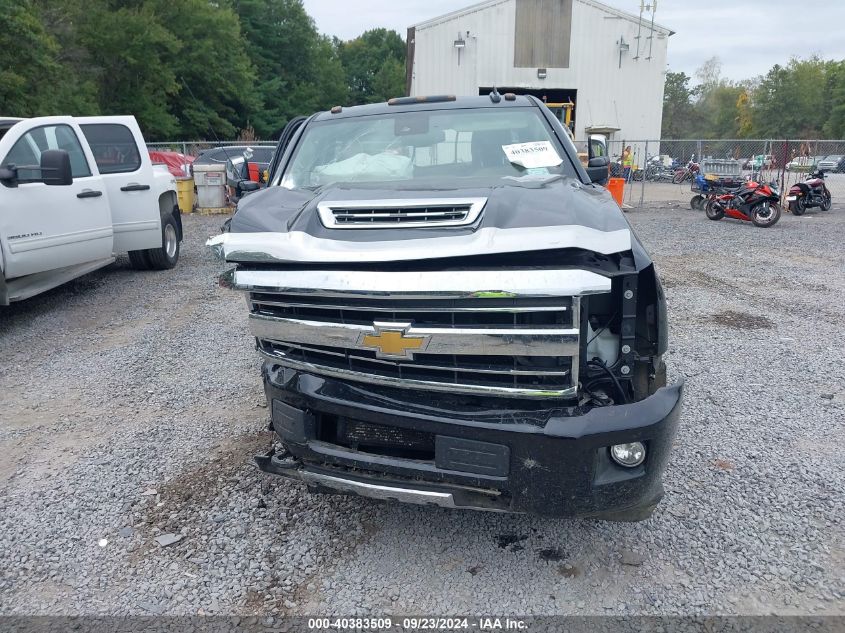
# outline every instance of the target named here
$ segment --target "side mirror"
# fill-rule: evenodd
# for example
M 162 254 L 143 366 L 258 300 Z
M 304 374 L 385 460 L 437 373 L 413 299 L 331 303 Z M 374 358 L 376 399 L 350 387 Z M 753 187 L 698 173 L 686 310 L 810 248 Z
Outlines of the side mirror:
M 607 184 L 609 173 L 608 171 L 610 162 L 608 156 L 600 156 L 598 157 L 590 158 L 586 170 L 591 182 L 596 184 L 603 185 Z
M 0 169 L 0 183 L 11 188 L 17 187 L 18 181 L 17 168 L 13 165 L 9 165 Z
M 590 135 L 587 140 L 588 150 L 588 159 L 591 159 L 604 156 L 608 156 L 607 143 L 606 137 L 602 135 Z
M 249 180 L 243 180 L 237 185 L 242 193 L 245 194 L 253 192 L 260 188 L 260 184 L 257 182 Z
M 54 186 L 67 186 L 73 183 L 71 163 L 68 151 L 57 149 L 55 150 L 46 150 L 41 153 L 40 162 L 41 180 L 44 184 Z

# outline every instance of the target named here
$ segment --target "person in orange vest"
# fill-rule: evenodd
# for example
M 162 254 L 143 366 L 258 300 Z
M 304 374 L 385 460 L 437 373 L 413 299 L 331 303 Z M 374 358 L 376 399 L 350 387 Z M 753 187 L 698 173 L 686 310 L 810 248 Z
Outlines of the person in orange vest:
M 623 170 L 623 177 L 626 182 L 630 182 L 631 178 L 631 174 L 633 165 L 633 155 L 631 146 L 627 146 L 623 151 L 621 158 L 622 162 Z

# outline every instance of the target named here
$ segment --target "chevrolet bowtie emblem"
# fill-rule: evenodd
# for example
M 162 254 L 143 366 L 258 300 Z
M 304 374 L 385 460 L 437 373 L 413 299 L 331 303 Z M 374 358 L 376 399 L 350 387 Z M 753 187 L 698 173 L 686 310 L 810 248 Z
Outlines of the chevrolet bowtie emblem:
M 411 323 L 390 323 L 374 322 L 373 327 L 376 333 L 370 334 L 362 333 L 359 338 L 359 345 L 375 349 L 377 358 L 402 359 L 413 359 L 413 351 L 423 351 L 429 342 L 430 336 L 422 335 L 407 335 L 408 331 L 411 327 Z

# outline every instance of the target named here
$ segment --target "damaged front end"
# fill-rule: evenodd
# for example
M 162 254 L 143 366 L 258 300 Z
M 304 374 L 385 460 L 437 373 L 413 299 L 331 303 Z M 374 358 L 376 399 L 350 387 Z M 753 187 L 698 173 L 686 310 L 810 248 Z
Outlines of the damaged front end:
M 359 263 L 347 253 L 328 255 L 330 262 L 284 261 L 270 250 L 268 234 L 232 234 L 216 240 L 228 260 L 239 264 L 228 280 L 231 286 L 247 293 L 250 329 L 264 362 L 263 375 L 273 426 L 283 447 L 256 459 L 264 471 L 300 480 L 315 490 L 450 507 L 635 521 L 648 517 L 662 496 L 661 480 L 680 413 L 682 384 L 667 386 L 662 356 L 666 349 L 666 306 L 654 268 L 639 243 L 626 236 L 625 251 L 604 253 L 571 246 L 528 251 L 513 249 L 443 258 L 408 257 L 415 245 L 408 244 L 404 257 Z M 354 243 L 337 244 L 338 253 Z

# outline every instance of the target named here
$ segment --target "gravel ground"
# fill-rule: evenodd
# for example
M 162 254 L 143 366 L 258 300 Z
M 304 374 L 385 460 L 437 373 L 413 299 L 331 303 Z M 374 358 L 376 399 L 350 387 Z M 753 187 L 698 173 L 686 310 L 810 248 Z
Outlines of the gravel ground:
M 845 614 L 845 552 L 843 520 L 845 417 L 845 268 L 842 261 L 845 209 L 784 219 L 768 231 L 732 221 L 708 222 L 702 214 L 667 206 L 629 212 L 629 218 L 658 263 L 670 301 L 670 376 L 687 379 L 685 411 L 665 481 L 668 494 L 652 519 L 635 525 L 451 511 L 307 494 L 298 485 L 258 473 L 249 458 L 270 443 L 257 357 L 247 334 L 243 298 L 217 287 L 215 277 L 224 267 L 201 245 L 220 225 L 220 217 L 185 217 L 187 240 L 176 271 L 133 273 L 125 260 L 47 294 L 0 311 L 0 452 L 0 614 L 311 614 L 315 613 L 726 614 Z

